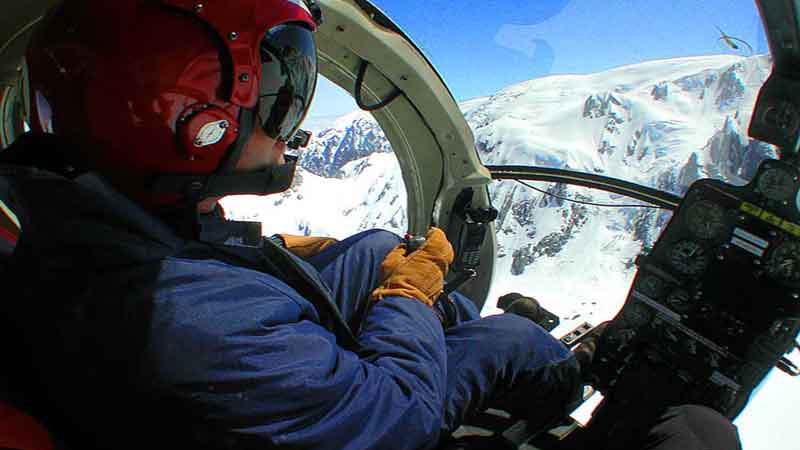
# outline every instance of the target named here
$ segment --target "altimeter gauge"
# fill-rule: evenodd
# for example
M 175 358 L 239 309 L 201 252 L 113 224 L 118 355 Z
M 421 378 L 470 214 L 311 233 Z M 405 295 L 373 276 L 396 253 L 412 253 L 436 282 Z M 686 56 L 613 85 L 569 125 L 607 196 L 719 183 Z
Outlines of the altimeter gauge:
M 727 228 L 727 223 L 725 215 L 725 210 L 720 206 L 707 200 L 703 200 L 695 203 L 690 206 L 687 212 L 687 224 L 689 231 L 699 238 L 704 239 L 713 239 L 719 237 Z
M 785 241 L 778 246 L 770 255 L 764 268 L 769 275 L 782 281 L 800 282 L 800 242 L 796 241 Z
M 795 194 L 797 183 L 795 176 L 786 170 L 779 168 L 773 168 L 763 172 L 756 182 L 756 186 L 759 192 L 769 199 L 776 201 L 783 201 L 792 198 Z
M 694 241 L 685 240 L 687 241 L 680 241 L 674 245 L 669 255 L 669 261 L 672 267 L 681 274 L 691 276 L 701 275 L 708 265 L 709 261 L 707 252 L 702 245 Z

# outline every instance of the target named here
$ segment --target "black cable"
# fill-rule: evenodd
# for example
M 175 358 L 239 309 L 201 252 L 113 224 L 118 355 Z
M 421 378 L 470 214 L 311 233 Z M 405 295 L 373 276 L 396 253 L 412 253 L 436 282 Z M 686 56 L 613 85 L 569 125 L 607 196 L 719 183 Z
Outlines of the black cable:
M 369 62 L 365 60 L 363 60 L 359 68 L 356 81 L 354 96 L 356 102 L 360 109 L 370 112 L 383 108 L 399 96 L 402 92 L 397 88 L 384 99 L 374 105 L 366 105 L 362 99 L 362 89 L 365 75 Z
M 561 196 L 535 187 L 519 179 L 515 179 L 515 181 L 533 190 L 558 199 L 570 202 L 592 206 L 603 207 L 626 208 L 640 208 L 663 209 L 671 209 L 665 207 L 653 205 L 631 204 L 609 204 L 597 203 L 579 200 Z

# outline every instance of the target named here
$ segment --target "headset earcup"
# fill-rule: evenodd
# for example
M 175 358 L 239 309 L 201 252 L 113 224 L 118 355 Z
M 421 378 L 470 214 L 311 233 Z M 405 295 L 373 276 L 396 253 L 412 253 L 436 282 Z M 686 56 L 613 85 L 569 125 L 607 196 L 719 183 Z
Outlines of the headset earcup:
M 219 161 L 224 157 L 230 145 L 236 141 L 239 131 L 239 124 L 235 117 L 223 108 L 212 106 L 204 106 L 204 107 L 190 111 L 178 121 L 176 132 L 179 146 L 189 159 L 196 160 L 203 160 L 212 159 Z

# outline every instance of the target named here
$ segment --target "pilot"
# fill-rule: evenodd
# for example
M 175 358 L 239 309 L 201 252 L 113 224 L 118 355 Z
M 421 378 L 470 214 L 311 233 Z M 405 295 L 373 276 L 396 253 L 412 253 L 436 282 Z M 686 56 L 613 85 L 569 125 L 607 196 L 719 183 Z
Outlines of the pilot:
M 259 224 L 226 220 L 218 200 L 227 194 L 275 194 L 289 188 L 296 163 L 284 151 L 309 109 L 317 81 L 314 15 L 298 0 L 187 1 L 183 0 L 66 0 L 41 22 L 26 53 L 31 132 L 21 137 L 1 157 L 22 168 L 8 173 L 23 226 L 8 279 L 27 280 L 9 304 L 32 376 L 27 381 L 41 393 L 45 423 L 59 434 L 84 438 L 82 448 L 167 447 L 188 447 L 181 439 L 189 436 L 197 448 L 416 449 L 433 448 L 475 411 L 496 404 L 543 427 L 562 417 L 580 395 L 580 367 L 574 354 L 532 321 L 512 313 L 481 318 L 472 302 L 458 294 L 438 300 L 454 252 L 441 229 L 431 228 L 423 245 L 413 249 L 393 233 L 373 229 L 343 240 L 290 236 L 262 237 Z

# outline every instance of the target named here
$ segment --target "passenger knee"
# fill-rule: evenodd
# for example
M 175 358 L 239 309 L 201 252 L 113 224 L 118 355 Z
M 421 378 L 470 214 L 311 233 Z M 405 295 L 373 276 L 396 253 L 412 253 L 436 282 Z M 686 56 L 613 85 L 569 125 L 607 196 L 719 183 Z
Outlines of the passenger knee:
M 387 254 L 398 245 L 402 243 L 403 239 L 395 233 L 386 230 L 378 229 L 364 231 L 350 237 L 347 240 L 360 247 L 368 249 L 376 254 L 384 255 Z

